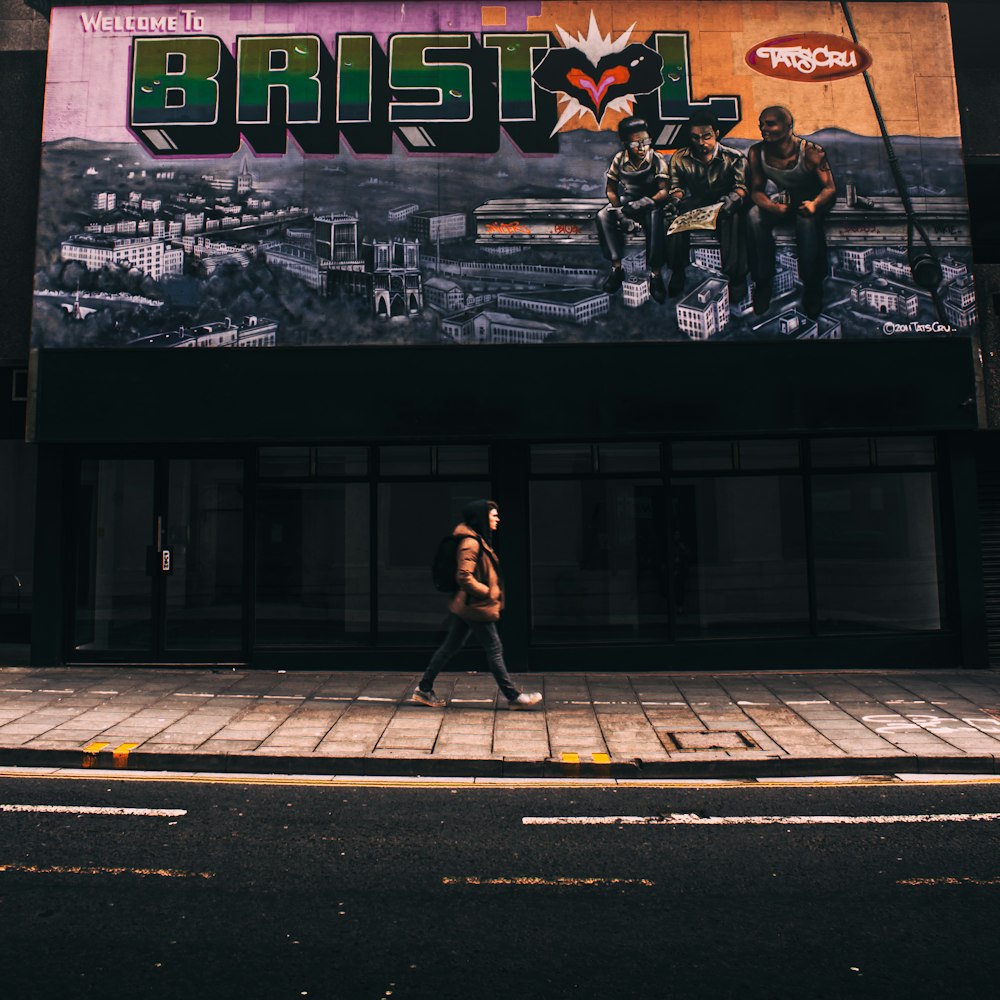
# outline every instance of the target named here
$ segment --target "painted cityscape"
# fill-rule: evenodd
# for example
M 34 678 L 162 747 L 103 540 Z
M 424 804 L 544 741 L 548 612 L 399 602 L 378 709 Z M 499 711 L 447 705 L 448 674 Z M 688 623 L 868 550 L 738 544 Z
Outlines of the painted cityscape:
M 618 287 L 609 287 L 608 251 L 598 238 L 597 212 L 608 204 L 608 168 L 623 145 L 618 128 L 625 116 L 642 117 L 666 165 L 690 136 L 681 115 L 674 122 L 644 94 L 626 94 L 608 102 L 606 81 L 601 97 L 609 110 L 588 127 L 563 128 L 552 152 L 530 152 L 500 129 L 495 150 L 474 155 L 413 150 L 434 136 L 422 127 L 402 128 L 384 155 L 358 154 L 344 143 L 336 155 L 305 153 L 293 133 L 282 156 L 262 153 L 244 138 L 229 155 L 159 155 L 147 146 L 170 139 L 165 129 L 147 141 L 107 141 L 100 129 L 45 126 L 33 337 L 34 346 L 141 349 L 450 343 L 457 345 L 607 342 L 901 338 L 967 334 L 977 321 L 960 142 L 950 135 L 866 135 L 832 125 L 795 133 L 819 151 L 836 192 L 823 221 L 825 243 L 821 298 L 808 303 L 795 226 L 777 228 L 765 307 L 751 271 L 739 282 L 724 274 L 724 253 L 712 227 L 690 233 L 683 263 L 662 268 L 671 281 L 669 297 L 655 295 L 642 226 L 624 233 Z M 669 52 L 659 35 L 600 32 L 601 6 L 585 4 L 575 40 L 594 78 L 571 68 L 595 100 L 600 47 L 651 36 L 644 53 Z M 756 116 L 764 110 L 736 98 L 713 98 L 723 112 L 731 100 L 740 120 L 719 129 L 721 147 L 745 157 L 759 139 Z M 80 9 L 53 11 L 77 31 Z M 780 203 L 782 190 L 769 180 L 765 196 Z

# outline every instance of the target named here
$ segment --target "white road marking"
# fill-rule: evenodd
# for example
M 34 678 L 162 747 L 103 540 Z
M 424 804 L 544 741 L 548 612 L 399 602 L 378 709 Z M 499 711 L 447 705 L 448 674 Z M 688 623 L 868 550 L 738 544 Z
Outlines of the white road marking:
M 766 816 L 701 816 L 696 813 L 674 813 L 661 816 L 555 816 L 551 817 L 527 816 L 522 818 L 522 825 L 710 825 L 714 826 L 731 825 L 830 825 L 902 824 L 981 821 L 990 822 L 1000 820 L 1000 813 L 956 814 L 922 814 L 878 816 L 814 815 Z
M 120 816 L 173 817 L 179 817 L 187 815 L 187 810 L 173 809 L 139 808 L 55 805 L 15 804 L 0 804 L 0 812 L 18 813 L 22 812 L 33 813 L 49 813 L 107 815 Z

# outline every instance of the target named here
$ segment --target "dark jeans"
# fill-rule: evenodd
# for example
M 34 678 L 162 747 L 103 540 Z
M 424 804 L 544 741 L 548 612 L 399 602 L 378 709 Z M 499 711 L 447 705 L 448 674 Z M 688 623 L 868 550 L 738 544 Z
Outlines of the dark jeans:
M 637 221 L 645 233 L 647 269 L 652 273 L 658 272 L 665 261 L 665 235 L 663 211 L 661 205 L 643 211 Z M 600 246 L 606 258 L 613 261 L 622 259 L 626 243 L 626 236 L 616 212 L 606 206 L 597 213 L 596 222 Z
M 435 679 L 449 661 L 464 645 L 471 633 L 486 652 L 489 668 L 499 687 L 508 700 L 515 700 L 520 693 L 511 680 L 505 665 L 502 645 L 497 632 L 496 624 L 492 622 L 467 622 L 455 615 L 450 613 L 446 637 L 432 657 L 419 683 L 420 690 L 432 691 Z
M 739 282 L 746 278 L 748 265 L 747 258 L 744 212 L 738 211 L 731 216 L 718 218 L 715 233 L 721 252 L 721 270 L 729 282 Z M 691 234 L 689 230 L 666 236 L 666 261 L 672 272 L 684 271 L 690 263 L 690 252 Z M 683 199 L 678 208 L 678 215 L 697 207 L 703 207 L 704 203 L 691 199 Z
M 826 245 L 824 220 L 829 211 L 829 205 L 813 216 L 809 217 L 793 213 L 779 217 L 763 211 L 755 204 L 748 214 L 748 243 L 750 272 L 756 284 L 771 282 L 775 274 L 775 243 L 773 232 L 775 226 L 794 227 L 797 249 L 799 276 L 806 294 L 820 292 L 829 268 Z

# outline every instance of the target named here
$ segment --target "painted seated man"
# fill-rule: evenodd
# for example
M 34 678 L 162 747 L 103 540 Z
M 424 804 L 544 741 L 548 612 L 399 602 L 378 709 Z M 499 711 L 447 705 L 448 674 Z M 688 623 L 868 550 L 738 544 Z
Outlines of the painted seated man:
M 715 233 L 721 249 L 721 269 L 729 281 L 731 302 L 735 303 L 745 297 L 747 266 L 743 211 L 748 194 L 747 161 L 742 152 L 721 144 L 719 122 L 710 110 L 695 110 L 689 120 L 689 145 L 676 151 L 671 158 L 669 166 L 669 194 L 678 214 L 721 202 Z M 668 292 L 672 298 L 684 290 L 685 270 L 690 261 L 690 230 L 667 236 L 667 262 L 671 270 Z
M 775 244 L 773 230 L 776 225 L 794 226 L 800 280 L 803 286 L 802 307 L 804 314 L 814 319 L 820 314 L 823 304 L 823 285 L 828 269 L 824 220 L 835 202 L 836 190 L 833 174 L 822 146 L 793 134 L 794 120 L 791 112 L 783 106 L 771 106 L 760 112 L 759 123 L 762 141 L 751 146 L 748 155 L 750 194 L 753 205 L 748 215 L 748 243 L 750 271 L 754 281 L 753 309 L 760 316 L 770 307 L 775 271 Z M 777 199 L 766 192 L 769 180 L 777 190 Z
M 607 172 L 606 195 L 609 203 L 598 212 L 596 219 L 599 241 L 604 254 L 611 263 L 612 269 L 603 286 L 605 291 L 613 293 L 621 287 L 623 279 L 622 259 L 627 232 L 635 222 L 644 231 L 650 295 L 657 302 L 665 302 L 666 292 L 661 272 L 665 257 L 664 208 L 668 201 L 668 165 L 665 157 L 654 150 L 646 121 L 634 116 L 623 119 L 617 130 L 623 147 L 615 156 Z

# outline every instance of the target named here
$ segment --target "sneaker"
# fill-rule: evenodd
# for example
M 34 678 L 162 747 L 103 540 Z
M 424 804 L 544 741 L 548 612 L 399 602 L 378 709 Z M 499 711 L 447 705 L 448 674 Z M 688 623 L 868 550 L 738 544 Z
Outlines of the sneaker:
M 534 707 L 541 703 L 543 695 L 539 692 L 533 692 L 529 693 L 523 692 L 514 699 L 509 702 L 510 709 L 529 709 Z
M 677 269 L 672 271 L 669 283 L 667 287 L 670 298 L 678 297 L 684 289 L 686 277 L 686 271 L 683 269 Z
M 621 287 L 624 276 L 622 267 L 614 267 L 607 277 L 603 285 L 603 290 L 610 294 L 617 292 Z
M 656 273 L 649 276 L 649 288 L 650 296 L 658 303 L 663 303 L 666 298 L 666 290 L 661 273 Z
M 444 699 L 440 698 L 433 690 L 429 691 L 424 691 L 418 687 L 414 691 L 410 700 L 415 703 L 435 708 L 444 707 L 446 703 Z

